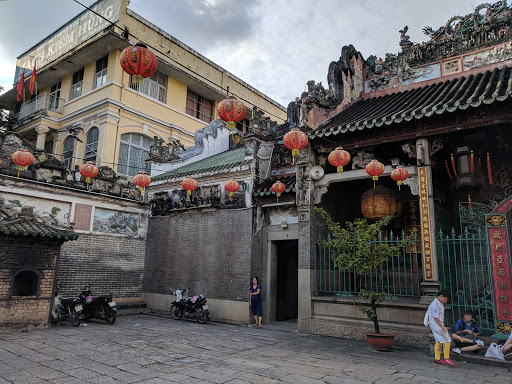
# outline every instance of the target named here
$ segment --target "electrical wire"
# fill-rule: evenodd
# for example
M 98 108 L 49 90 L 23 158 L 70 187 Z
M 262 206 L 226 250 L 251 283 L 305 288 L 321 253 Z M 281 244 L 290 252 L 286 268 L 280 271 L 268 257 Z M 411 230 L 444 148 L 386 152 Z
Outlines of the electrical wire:
M 170 60 L 174 63 L 181 67 L 187 72 L 191 73 L 218 87 L 220 90 L 228 92 L 236 96 L 241 100 L 254 107 L 264 112 L 269 115 L 286 122 L 286 120 L 269 112 L 264 109 L 260 108 L 256 105 L 241 97 L 229 91 L 229 89 L 225 88 L 206 77 L 205 77 L 184 65 L 174 59 L 170 56 L 150 44 L 144 43 L 147 46 Z M 131 33 L 125 28 L 120 27 L 117 22 L 113 22 L 109 20 L 89 7 L 83 4 L 77 0 L 73 0 L 73 1 L 105 20 L 111 24 L 111 26 L 115 26 L 124 31 L 125 34 L 132 37 L 141 42 L 144 41 Z

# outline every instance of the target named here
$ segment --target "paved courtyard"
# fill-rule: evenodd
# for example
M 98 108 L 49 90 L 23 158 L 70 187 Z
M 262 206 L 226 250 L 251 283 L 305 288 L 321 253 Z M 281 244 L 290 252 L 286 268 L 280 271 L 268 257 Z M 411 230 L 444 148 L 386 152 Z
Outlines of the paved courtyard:
M 190 321 L 177 321 L 167 318 L 145 315 L 121 316 L 113 326 L 98 322 L 90 322 L 87 327 L 72 328 L 68 323 L 58 327 L 40 331 L 0 334 L 0 383 L 51 383 L 58 384 L 99 383 L 134 383 L 157 384 L 182 383 L 228 383 L 232 384 L 253 383 L 263 384 L 280 383 L 322 383 L 345 384 L 374 383 L 512 383 L 512 373 L 506 368 L 475 365 L 459 362 L 455 368 L 435 365 L 426 351 L 397 348 L 392 352 L 384 353 L 375 352 L 364 342 L 272 331 L 264 326 L 263 329 L 215 323 L 203 325 Z

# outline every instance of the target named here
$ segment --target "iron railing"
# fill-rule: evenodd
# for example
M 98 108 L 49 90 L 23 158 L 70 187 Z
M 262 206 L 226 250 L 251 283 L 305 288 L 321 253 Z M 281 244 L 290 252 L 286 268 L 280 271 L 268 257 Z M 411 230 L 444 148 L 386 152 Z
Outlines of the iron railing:
M 371 290 L 388 294 L 394 296 L 421 297 L 422 293 L 423 270 L 420 243 L 415 236 L 405 247 L 401 247 L 399 256 L 391 258 L 380 268 L 369 274 L 363 275 L 358 275 L 353 271 L 342 271 L 334 265 L 333 259 L 336 255 L 336 250 L 322 245 L 322 240 L 319 236 L 316 247 L 315 268 L 315 290 L 317 295 L 336 295 L 340 297 L 349 297 L 358 293 L 363 289 Z M 392 232 L 385 238 L 381 234 L 371 242 L 375 246 L 385 243 L 394 246 L 405 237 L 405 232 L 400 236 L 394 236 Z M 326 240 L 330 241 L 330 234 Z
M 47 111 L 49 110 L 61 114 L 63 113 L 63 106 L 66 100 L 56 97 L 55 95 L 51 95 L 47 93 L 42 94 L 38 95 L 32 100 L 23 104 L 18 115 L 18 119 L 22 119 L 35 113 L 41 111 Z
M 445 315 L 445 324 L 452 326 L 456 324 L 457 320 L 463 317 L 464 311 L 468 310 L 472 311 L 477 322 L 483 330 L 494 331 L 494 306 L 491 280 L 490 261 L 485 230 L 477 229 L 475 233 L 469 233 L 466 228 L 463 233 L 458 234 L 452 229 L 451 233 L 446 235 L 440 230 L 436 235 L 436 243 L 440 288 L 448 291 L 451 295 L 449 309 Z

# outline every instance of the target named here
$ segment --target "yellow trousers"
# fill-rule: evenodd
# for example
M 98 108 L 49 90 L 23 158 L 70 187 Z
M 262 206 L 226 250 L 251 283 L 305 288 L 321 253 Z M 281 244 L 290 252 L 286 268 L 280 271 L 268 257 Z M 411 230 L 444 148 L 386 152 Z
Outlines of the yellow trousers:
M 441 351 L 443 351 L 444 358 L 447 359 L 449 358 L 451 342 L 447 342 L 442 344 L 440 342 L 436 342 L 435 347 L 435 358 L 436 360 L 440 360 L 441 356 Z

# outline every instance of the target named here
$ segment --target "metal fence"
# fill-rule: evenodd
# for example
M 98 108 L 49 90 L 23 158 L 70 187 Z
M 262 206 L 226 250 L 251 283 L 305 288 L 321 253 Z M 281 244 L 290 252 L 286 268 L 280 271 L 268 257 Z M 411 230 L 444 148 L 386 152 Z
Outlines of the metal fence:
M 62 114 L 63 110 L 64 100 L 53 95 L 46 93 L 38 95 L 32 100 L 23 104 L 20 109 L 19 113 L 17 117 L 20 120 L 35 113 L 43 110 L 47 111 L 48 110 L 58 113 Z
M 419 242 L 415 237 L 406 247 L 401 247 L 399 256 L 389 259 L 387 263 L 372 273 L 364 275 L 358 275 L 353 271 L 342 271 L 334 265 L 333 259 L 336 255 L 336 250 L 325 246 L 321 242 L 325 240 L 330 241 L 330 235 L 325 239 L 318 237 L 316 244 L 315 271 L 315 289 L 317 295 L 336 295 L 340 297 L 348 297 L 359 293 L 361 289 L 368 289 L 394 296 L 419 297 L 422 295 L 421 284 L 423 277 L 422 255 Z M 399 241 L 405 237 L 405 233 L 395 237 L 392 232 L 386 238 L 381 234 L 371 242 L 375 246 L 385 243 L 395 246 Z
M 491 280 L 490 261 L 486 235 L 484 231 L 479 229 L 474 233 L 470 234 L 467 229 L 459 235 L 452 229 L 451 233 L 446 235 L 440 230 L 436 235 L 436 244 L 439 274 L 440 288 L 448 291 L 452 295 L 445 317 L 445 324 L 452 326 L 456 324 L 457 320 L 463 317 L 464 311 L 471 310 L 475 315 L 476 322 L 485 330 L 494 331 L 494 306 Z

